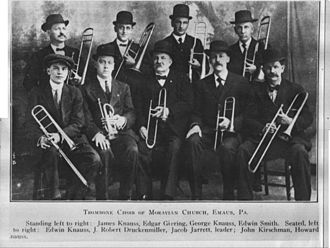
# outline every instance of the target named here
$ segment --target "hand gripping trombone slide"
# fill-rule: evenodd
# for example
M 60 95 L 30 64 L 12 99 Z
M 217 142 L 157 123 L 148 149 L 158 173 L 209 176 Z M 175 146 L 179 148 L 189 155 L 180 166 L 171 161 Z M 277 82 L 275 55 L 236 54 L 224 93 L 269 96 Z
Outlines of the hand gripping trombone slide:
M 111 120 L 114 115 L 114 108 L 108 103 L 103 104 L 103 108 L 102 105 L 100 98 L 98 98 L 98 102 L 102 118 L 103 119 L 105 120 L 104 125 L 103 123 L 104 128 L 107 133 L 107 136 L 109 140 L 112 140 L 116 138 L 118 133 L 116 126 Z
M 48 132 L 46 128 L 55 127 L 57 131 L 61 136 L 67 143 L 71 151 L 75 150 L 77 147 L 74 143 L 65 133 L 62 129 L 55 121 L 52 117 L 42 105 L 36 105 L 31 111 L 31 113 L 34 118 L 39 125 L 40 128 L 51 143 L 57 150 L 63 158 L 71 168 L 78 177 L 83 184 L 87 187 L 89 187 L 88 183 L 87 181 L 79 171 L 73 164 L 60 147 L 51 139 L 50 138 L 50 132 Z

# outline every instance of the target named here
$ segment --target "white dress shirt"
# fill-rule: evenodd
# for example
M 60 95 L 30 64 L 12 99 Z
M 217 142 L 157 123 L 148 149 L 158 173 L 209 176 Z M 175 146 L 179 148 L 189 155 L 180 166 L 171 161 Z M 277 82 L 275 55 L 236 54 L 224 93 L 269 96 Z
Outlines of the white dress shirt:
M 57 48 L 62 48 L 60 49 L 64 48 L 65 45 L 64 44 L 60 46 L 56 46 L 52 44 L 50 44 L 50 45 L 53 50 L 55 54 L 65 55 L 65 54 L 64 50 L 56 51 Z
M 127 48 L 129 41 L 128 43 L 128 39 L 126 42 L 122 42 L 117 39 L 116 38 L 116 42 L 120 51 L 121 55 L 123 56 Z M 127 46 L 120 46 L 120 44 L 124 44 Z
M 166 79 L 157 79 L 157 80 L 161 87 L 163 87 L 166 81 Z M 156 74 L 156 78 L 157 76 L 157 75 L 161 76 L 165 76 L 167 79 L 169 72 L 169 68 L 164 74 L 160 75 L 160 74 Z
M 109 88 L 109 92 L 111 92 L 112 84 L 112 77 L 107 78 L 109 79 L 104 79 L 100 77 L 97 75 L 97 78 L 100 84 L 100 85 L 104 92 L 106 92 L 105 84 L 106 80 Z
M 228 70 L 224 70 L 226 71 L 222 71 L 219 76 L 215 74 L 214 75 L 215 79 L 215 83 L 216 89 L 219 85 L 218 78 L 221 78 L 221 83 L 224 87 L 225 83 L 225 82 L 227 78 L 228 74 Z
M 173 36 L 176 40 L 178 44 L 180 44 L 179 39 L 181 38 L 182 39 L 182 43 L 184 43 L 186 36 L 186 34 L 182 35 L 183 36 L 178 36 L 173 33 L 172 34 Z
M 250 45 L 252 40 L 252 38 L 251 38 L 245 43 L 246 47 L 246 51 L 248 51 Z M 239 46 L 242 53 L 243 55 L 244 51 L 243 42 L 239 41 Z
M 50 83 L 52 91 L 53 99 L 56 92 L 57 90 L 57 103 L 60 103 L 62 92 L 63 87 L 64 83 L 59 84 L 55 83 L 51 80 L 50 79 Z

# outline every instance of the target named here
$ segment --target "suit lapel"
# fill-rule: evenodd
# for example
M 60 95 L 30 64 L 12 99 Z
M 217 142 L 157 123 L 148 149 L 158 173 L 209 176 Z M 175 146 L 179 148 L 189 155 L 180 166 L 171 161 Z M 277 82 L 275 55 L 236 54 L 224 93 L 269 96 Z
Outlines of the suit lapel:
M 111 97 L 110 104 L 114 107 L 117 102 L 119 101 L 120 97 L 120 86 L 117 80 L 113 79 L 112 81 L 111 90 Z
M 225 82 L 224 87 L 223 87 L 219 97 L 218 102 L 219 103 L 223 102 L 225 99 L 225 97 L 232 87 L 232 86 L 234 83 L 232 80 L 232 76 L 230 72 L 228 72 L 227 78 Z
M 288 92 L 287 88 L 287 83 L 282 79 L 280 87 L 277 93 L 277 95 L 274 103 L 275 103 L 276 106 L 280 106 L 281 103 L 285 104 L 287 96 L 286 95 L 287 91 Z

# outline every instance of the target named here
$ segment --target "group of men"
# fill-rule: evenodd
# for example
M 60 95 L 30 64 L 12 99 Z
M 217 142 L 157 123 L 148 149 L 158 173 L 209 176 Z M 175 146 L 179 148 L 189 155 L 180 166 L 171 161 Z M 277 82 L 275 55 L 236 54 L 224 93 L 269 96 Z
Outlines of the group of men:
M 235 12 L 234 29 L 239 38 L 238 42 L 229 47 L 225 41 L 217 40 L 211 42 L 210 49 L 205 50 L 200 40 L 186 34 L 191 18 L 188 5 L 180 4 L 174 6 L 170 19 L 173 31 L 168 37 L 155 43 L 152 54 L 144 60 L 145 72 L 141 81 L 130 75 L 130 69 L 137 62 L 127 49 L 129 45 L 134 50 L 137 44 L 130 44 L 131 36 L 135 23 L 131 12 L 121 10 L 113 23 L 117 38 L 112 42 L 99 45 L 93 58 L 95 69 L 86 79 L 84 85 L 76 86 L 66 83 L 69 72 L 74 66 L 79 51 L 66 45 L 66 28 L 69 22 L 59 14 L 49 15 L 41 29 L 49 34 L 51 44 L 33 55 L 27 69 L 23 85 L 29 92 L 29 112 L 35 105 L 43 105 L 63 130 L 78 147 L 70 152 L 63 136 L 57 131 L 46 134 L 41 131 L 31 116 L 28 120 L 30 138 L 42 151 L 40 165 L 49 185 L 48 199 L 61 199 L 59 168 L 61 160 L 56 149 L 51 145 L 50 140 L 64 149 L 73 163 L 90 184 L 95 183 L 97 200 L 109 200 L 108 187 L 113 180 L 114 171 L 118 171 L 120 184 L 118 200 L 132 199 L 134 184 L 136 189 L 135 197 L 139 200 L 149 200 L 153 198 L 152 181 L 156 173 L 160 175 L 160 200 L 175 200 L 180 171 L 185 166 L 191 189 L 191 199 L 202 200 L 203 170 L 204 166 L 203 155 L 207 149 L 214 150 L 219 160 L 218 164 L 223 176 L 223 200 L 253 200 L 254 175 L 248 169 L 248 161 L 265 130 L 275 131 L 276 125 L 270 122 L 282 103 L 284 110 L 288 109 L 295 95 L 304 91 L 300 85 L 282 79 L 285 57 L 276 50 L 259 51 L 254 63 L 244 63 L 244 57 L 253 55 L 257 41 L 252 38 L 254 20 L 248 10 Z M 310 143 L 304 135 L 304 130 L 312 123 L 312 116 L 306 103 L 294 126 L 291 140 L 285 144 L 275 137 L 274 143 L 286 148 L 285 158 L 290 161 L 296 200 L 310 200 L 311 193 L 310 172 L 308 154 Z M 68 180 L 67 199 L 85 199 L 88 191 L 72 172 Z M 213 70 L 208 76 L 199 79 L 203 56 L 190 56 L 193 45 L 197 54 L 205 53 Z M 223 108 L 226 100 L 235 98 L 233 118 L 223 115 Z M 265 82 L 257 83 L 248 80 L 261 65 L 265 74 Z M 151 119 L 157 121 L 155 144 L 151 146 L 145 141 L 151 136 Z M 294 120 L 282 111 L 276 123 L 286 127 Z M 105 103 L 111 106 L 111 127 L 107 125 Z M 216 128 L 221 131 L 221 138 L 214 144 Z M 188 77 L 190 68 L 194 71 L 192 79 Z M 236 185 L 238 192 L 237 197 L 233 194 Z M 246 71 L 244 78 L 242 71 L 244 67 Z M 220 108 L 221 118 L 217 118 Z M 75 75 L 76 81 L 81 79 Z

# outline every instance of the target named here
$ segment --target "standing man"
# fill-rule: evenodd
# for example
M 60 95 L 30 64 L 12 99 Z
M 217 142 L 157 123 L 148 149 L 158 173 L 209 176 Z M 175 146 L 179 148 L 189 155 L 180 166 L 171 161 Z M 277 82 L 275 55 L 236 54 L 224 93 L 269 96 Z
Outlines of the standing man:
M 63 55 L 55 54 L 45 56 L 44 63 L 48 75 L 50 80 L 41 82 L 40 87 L 35 87 L 30 91 L 29 98 L 28 128 L 27 131 L 31 142 L 41 148 L 41 160 L 38 164 L 45 173 L 47 183 L 46 188 L 50 188 L 47 199 L 61 199 L 61 194 L 59 188 L 59 169 L 61 158 L 55 147 L 51 145 L 50 140 L 60 146 L 80 172 L 89 183 L 93 182 L 96 172 L 100 166 L 100 158 L 94 149 L 88 143 L 87 139 L 82 133 L 82 129 L 85 125 L 85 121 L 83 109 L 83 99 L 80 91 L 78 88 L 65 84 L 69 71 L 75 65 L 71 58 Z M 71 152 L 66 139 L 58 129 L 54 128 L 48 137 L 43 133 L 30 113 L 32 109 L 37 105 L 42 105 L 60 127 L 65 135 L 73 141 L 77 148 Z M 85 186 L 79 181 L 77 176 L 72 173 L 71 177 L 68 181 L 70 186 L 68 192 L 68 199 L 84 199 L 87 192 Z
M 89 117 L 88 125 L 86 129 L 86 133 L 89 139 L 100 155 L 103 165 L 101 173 L 107 187 L 108 178 L 113 176 L 115 158 L 119 163 L 120 180 L 119 199 L 124 200 L 131 199 L 132 185 L 135 179 L 134 176 L 138 161 L 137 136 L 131 129 L 135 121 L 135 116 L 129 86 L 111 77 L 115 66 L 115 57 L 116 49 L 114 45 L 101 45 L 97 48 L 97 52 L 94 56 L 96 63 L 96 68 L 97 74 L 92 77 L 83 87 L 83 93 L 86 103 L 86 112 Z M 104 130 L 104 119 L 102 116 L 101 109 L 105 103 L 110 104 L 114 110 L 112 119 L 112 123 L 116 133 L 110 131 L 111 139 L 109 135 L 109 130 Z M 108 198 L 106 190 L 97 198 Z
M 235 25 L 234 29 L 239 39 L 236 43 L 230 46 L 231 60 L 228 66 L 228 70 L 239 75 L 243 75 L 244 63 L 245 57 L 250 61 L 245 63 L 246 67 L 244 76 L 249 79 L 251 75 L 253 75 L 260 66 L 262 59 L 261 52 L 256 52 L 255 63 L 252 65 L 251 60 L 253 59 L 257 42 L 252 36 L 254 29 L 253 23 L 259 20 L 252 18 L 250 10 L 241 10 L 235 13 L 235 20 L 230 22 L 230 23 Z M 259 46 L 258 51 L 262 51 L 263 49 L 260 43 Z
M 212 74 L 201 80 L 196 82 L 195 91 L 194 108 L 192 118 L 191 128 L 187 135 L 188 141 L 188 149 L 190 154 L 191 160 L 190 182 L 192 194 L 192 198 L 197 200 L 202 198 L 202 169 L 203 162 L 201 158 L 205 149 L 213 149 L 215 140 L 215 132 L 218 110 L 220 109 L 221 118 L 219 122 L 219 130 L 225 130 L 222 143 L 220 139 L 220 131 L 216 152 L 219 159 L 223 178 L 223 200 L 234 200 L 234 186 L 235 172 L 234 163 L 235 155 L 241 139 L 240 135 L 242 130 L 243 113 L 248 99 L 249 85 L 247 80 L 241 76 L 228 71 L 227 66 L 231 58 L 228 45 L 223 41 L 213 41 L 210 45 L 210 50 L 206 51 L 214 71 Z M 223 111 L 225 100 L 229 97 L 235 97 L 235 105 L 234 118 L 224 116 Z M 227 132 L 232 124 L 234 128 L 234 133 Z M 232 108 L 228 103 L 227 107 Z
M 266 50 L 264 58 L 263 70 L 267 82 L 254 85 L 253 89 L 246 112 L 245 124 L 248 130 L 248 138 L 239 148 L 236 162 L 240 170 L 239 177 L 238 198 L 241 200 L 252 200 L 253 196 L 252 187 L 253 175 L 248 169 L 248 163 L 261 138 L 269 126 L 270 133 L 274 133 L 275 125 L 270 125 L 281 104 L 283 104 L 283 110 L 279 115 L 276 121 L 276 126 L 281 124 L 281 128 L 277 134 L 281 134 L 293 122 L 293 116 L 289 116 L 285 114 L 292 101 L 297 94 L 305 92 L 302 86 L 282 78 L 285 67 L 284 62 L 285 58 L 278 50 Z M 296 200 L 310 200 L 311 192 L 310 165 L 308 156 L 308 152 L 311 148 L 311 144 L 303 131 L 312 124 L 313 118 L 306 103 L 294 125 L 291 135 L 292 137 L 289 142 L 285 142 L 277 135 L 273 141 L 266 155 L 270 154 L 274 157 L 281 157 L 287 159 L 290 165 Z
M 174 6 L 172 15 L 170 15 L 171 23 L 173 30 L 172 34 L 165 38 L 164 40 L 171 44 L 173 52 L 173 62 L 172 69 L 174 69 L 181 73 L 186 74 L 188 77 L 189 71 L 189 67 L 192 66 L 193 74 L 192 81 L 196 80 L 200 78 L 201 67 L 203 58 L 202 54 L 204 51 L 202 43 L 199 39 L 191 36 L 186 33 L 189 25 L 189 20 L 193 19 L 189 14 L 189 6 L 182 4 L 178 4 Z M 192 61 L 191 58 L 191 51 L 194 45 L 195 44 L 194 52 L 200 54 L 194 56 Z
M 173 53 L 171 44 L 163 40 L 156 43 L 153 51 L 154 73 L 146 82 L 141 89 L 141 94 L 139 94 L 137 109 L 137 123 L 142 139 L 139 143 L 139 150 L 141 157 L 143 170 L 138 170 L 138 192 L 141 199 L 152 199 L 152 173 L 151 162 L 160 155 L 165 155 L 164 164 L 160 169 L 161 177 L 161 199 L 168 200 L 172 200 L 176 195 L 180 149 L 185 135 L 192 108 L 192 92 L 191 87 L 186 76 L 178 73 L 170 68 L 172 61 Z M 158 120 L 158 126 L 156 142 L 154 148 L 148 148 L 145 141 L 148 136 L 148 132 L 147 128 L 150 100 L 152 100 L 154 110 L 151 119 L 151 127 L 157 118 Z M 161 102 L 167 101 L 165 107 L 162 103 L 158 106 L 159 93 L 162 89 L 166 89 L 166 98 L 163 93 Z M 158 151 L 166 150 L 161 154 Z M 151 134 L 149 138 L 154 138 Z
M 67 40 L 67 26 L 69 22 L 68 20 L 64 20 L 61 14 L 50 14 L 46 19 L 46 23 L 42 24 L 41 29 L 49 35 L 50 41 L 49 45 L 41 49 L 33 54 L 27 66 L 26 71 L 25 77 L 23 82 L 24 88 L 29 92 L 33 87 L 38 86 L 43 82 L 48 82 L 49 77 L 45 70 L 43 70 L 43 61 L 46 56 L 50 54 L 55 54 L 64 55 L 75 59 L 73 61 L 77 61 L 79 54 L 79 50 L 65 45 L 65 41 Z M 77 75 L 74 76 L 77 77 Z

